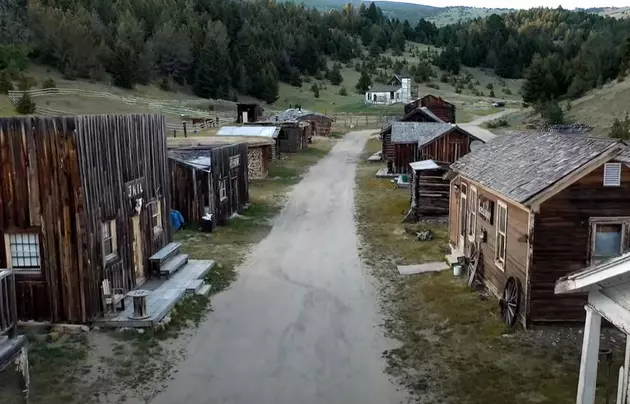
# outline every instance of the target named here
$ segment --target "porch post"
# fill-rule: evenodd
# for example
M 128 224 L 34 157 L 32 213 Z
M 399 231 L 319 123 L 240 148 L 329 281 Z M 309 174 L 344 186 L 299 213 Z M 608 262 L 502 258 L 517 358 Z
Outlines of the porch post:
M 597 371 L 598 363 L 599 348 L 601 321 L 601 317 L 594 309 L 587 305 L 585 306 L 586 314 L 582 352 L 576 404 L 594 404 L 595 400 Z

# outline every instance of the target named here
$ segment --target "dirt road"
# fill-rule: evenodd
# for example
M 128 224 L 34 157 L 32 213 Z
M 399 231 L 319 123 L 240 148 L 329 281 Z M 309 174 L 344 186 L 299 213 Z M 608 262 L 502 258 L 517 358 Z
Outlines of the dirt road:
M 187 359 L 181 363 L 175 377 L 152 404 L 387 404 L 399 402 L 404 397 L 388 379 L 384 372 L 385 363 L 380 356 L 382 351 L 392 347 L 391 342 L 384 339 L 380 328 L 376 292 L 358 257 L 354 212 L 353 192 L 356 162 L 371 130 L 347 134 L 322 161 L 313 167 L 300 184 L 295 187 L 284 210 L 276 219 L 273 230 L 253 251 L 239 271 L 239 279 L 226 291 L 212 299 L 213 312 L 201 326 L 188 347 Z
M 505 116 L 511 113 L 513 113 L 519 111 L 518 109 L 508 108 L 494 114 L 479 117 L 471 121 L 466 123 L 468 125 L 479 126 L 485 123 Z

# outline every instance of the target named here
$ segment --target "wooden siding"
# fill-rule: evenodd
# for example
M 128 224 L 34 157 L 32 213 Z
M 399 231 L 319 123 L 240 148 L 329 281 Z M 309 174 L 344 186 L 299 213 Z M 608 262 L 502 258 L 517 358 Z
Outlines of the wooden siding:
M 135 215 L 135 198 L 143 198 L 143 205 L 154 200 L 161 204 L 163 231 L 155 237 L 147 209 L 141 210 L 143 256 L 145 260 L 171 238 L 168 214 L 171 205 L 166 177 L 166 142 L 163 116 L 130 115 L 126 116 L 46 117 L 0 119 L 0 178 L 3 185 L 0 197 L 0 239 L 4 240 L 4 235 L 19 232 L 33 232 L 39 235 L 41 264 L 39 270 L 28 273 L 18 270 L 16 284 L 19 313 L 21 320 L 35 319 L 52 321 L 85 322 L 102 313 L 101 281 L 107 277 L 114 287 L 129 289 L 135 286 L 130 216 Z M 115 220 L 117 258 L 104 263 L 101 222 Z M 128 198 L 126 184 L 133 180 L 141 185 L 141 191 L 132 199 Z M 0 251 L 0 266 L 8 266 L 10 260 L 3 247 Z
M 446 215 L 449 211 L 449 182 L 442 178 L 448 170 L 444 168 L 430 170 L 411 170 L 411 182 L 410 186 L 411 196 L 411 208 L 415 221 L 424 216 Z
M 485 242 L 480 242 L 483 260 L 479 271 L 490 291 L 500 299 L 506 282 L 509 277 L 515 277 L 520 281 L 522 289 L 520 315 L 521 322 L 525 323 L 525 314 L 527 310 L 527 299 L 526 295 L 527 275 L 528 242 L 525 237 L 528 233 L 529 212 L 502 199 L 507 206 L 508 217 L 507 222 L 506 261 L 504 270 L 495 263 L 497 202 L 498 198 L 492 193 L 488 192 L 477 185 L 478 198 L 485 198 L 493 202 L 492 223 L 485 220 L 477 214 L 476 234 L 478 239 L 484 230 L 488 236 Z M 459 207 L 461 184 L 467 184 L 468 203 L 470 209 L 470 201 L 471 185 L 476 186 L 465 178 L 461 178 L 459 192 L 452 191 L 451 200 L 455 199 L 459 201 L 453 205 L 457 208 L 449 214 L 449 236 L 456 239 L 452 241 L 456 246 L 459 238 Z M 464 241 L 466 250 L 470 242 L 467 236 Z
M 409 164 L 413 162 L 418 160 L 418 150 L 417 143 L 410 143 L 408 144 L 393 144 L 394 153 L 393 164 L 393 173 L 399 174 L 408 173 L 411 171 Z
M 386 130 L 382 132 L 382 141 L 381 139 L 382 144 L 381 151 L 382 151 L 383 161 L 387 162 L 388 161 L 393 161 L 395 157 L 395 150 L 394 146 L 391 141 L 391 134 L 392 130 L 390 125 Z
M 311 131 L 311 126 L 307 123 L 294 123 L 290 124 L 281 124 L 281 132 L 278 139 L 278 147 L 281 152 L 286 153 L 296 153 L 304 149 L 308 148 L 308 141 Z
M 249 201 L 248 184 L 248 147 L 245 143 L 236 145 L 226 146 L 212 150 L 211 161 L 212 167 L 211 169 L 212 183 L 215 184 L 214 196 L 215 215 L 217 224 L 225 224 L 233 213 L 235 213 L 245 205 Z M 218 189 L 221 181 L 226 181 L 226 198 L 222 200 Z M 229 162 L 230 156 L 239 156 L 240 164 L 236 167 L 230 168 Z
M 470 152 L 470 144 L 473 139 L 466 133 L 456 128 L 421 148 L 417 157 L 421 160 L 426 160 L 430 159 L 439 164 L 451 164 Z
M 456 115 L 455 111 L 456 109 L 454 105 L 444 100 L 440 97 L 438 97 L 431 95 L 427 95 L 421 99 L 420 104 L 421 107 L 426 107 L 437 116 L 445 122 L 450 123 L 456 123 Z
M 170 186 L 172 198 L 172 208 L 179 211 L 187 222 L 196 223 L 204 214 L 204 206 L 210 206 L 212 212 L 215 208 L 209 204 L 214 200 L 214 189 L 211 184 L 212 178 L 208 172 L 191 167 L 191 166 L 169 158 Z
M 316 136 L 322 136 L 326 137 L 331 135 L 332 129 L 332 119 L 326 116 L 320 115 L 308 115 L 302 118 L 298 118 L 298 121 L 303 122 L 310 122 L 312 134 Z
M 535 221 L 533 243 L 533 256 L 531 272 L 531 292 L 530 317 L 532 321 L 583 321 L 585 314 L 583 307 L 586 302 L 586 295 L 554 295 L 554 286 L 557 279 L 570 273 L 584 268 L 589 265 L 591 240 L 589 219 L 593 217 L 630 217 L 630 169 L 622 163 L 621 187 L 603 187 L 603 165 L 587 175 L 542 204 L 539 212 L 535 214 Z

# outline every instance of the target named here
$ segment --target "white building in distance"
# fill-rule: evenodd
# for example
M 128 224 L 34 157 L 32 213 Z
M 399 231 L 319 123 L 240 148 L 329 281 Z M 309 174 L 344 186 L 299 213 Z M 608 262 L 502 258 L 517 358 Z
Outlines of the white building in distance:
M 380 84 L 374 84 L 365 94 L 365 104 L 371 104 L 389 105 L 391 104 L 402 103 L 406 104 L 412 101 L 412 80 L 407 70 L 395 75 L 384 85 Z

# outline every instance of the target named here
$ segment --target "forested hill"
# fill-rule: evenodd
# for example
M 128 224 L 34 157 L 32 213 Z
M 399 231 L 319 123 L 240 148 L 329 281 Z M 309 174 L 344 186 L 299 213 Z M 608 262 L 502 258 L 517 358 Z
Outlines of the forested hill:
M 68 78 L 101 78 L 108 72 L 115 85 L 129 88 L 138 83 L 158 82 L 164 89 L 176 82 L 188 85 L 201 97 L 234 99 L 237 93 L 251 95 L 270 102 L 277 100 L 279 80 L 301 87 L 303 77 L 316 75 L 338 81 L 340 64 L 328 71 L 327 60 L 356 65 L 357 59 L 367 81 L 383 67 L 392 66 L 392 59 L 381 55 L 390 48 L 395 56 L 403 51 L 407 40 L 440 46 L 443 52 L 421 56 L 408 68 L 420 81 L 433 74 L 430 62 L 457 74 L 461 65 L 491 67 L 502 77 L 526 77 L 523 95 L 526 102 L 537 103 L 568 96 L 577 96 L 617 76 L 623 77 L 630 63 L 630 21 L 559 9 L 535 9 L 490 16 L 439 28 L 423 19 L 416 24 L 388 18 L 373 3 L 322 12 L 296 4 L 269 0 L 14 0 L 3 0 L 0 9 L 0 70 L 15 76 L 31 60 L 56 67 Z

